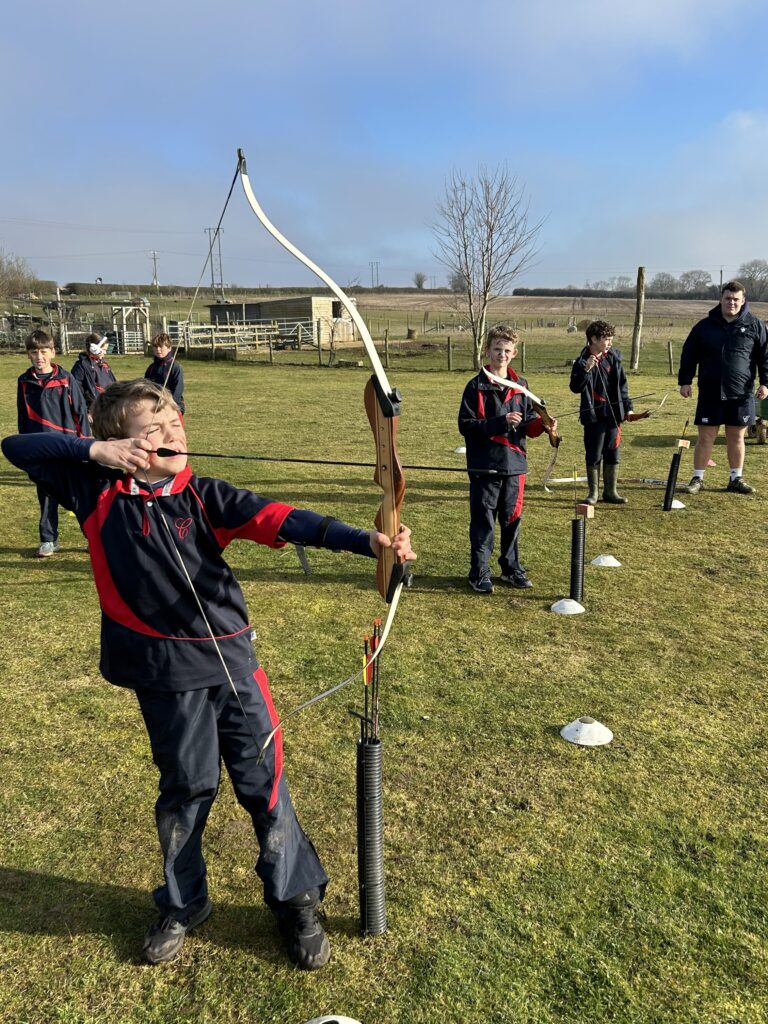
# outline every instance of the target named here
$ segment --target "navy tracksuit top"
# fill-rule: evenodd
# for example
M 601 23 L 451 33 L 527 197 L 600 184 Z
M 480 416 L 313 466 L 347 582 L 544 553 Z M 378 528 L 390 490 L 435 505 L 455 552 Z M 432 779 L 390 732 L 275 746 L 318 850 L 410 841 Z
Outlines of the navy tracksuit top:
M 184 388 L 184 377 L 182 368 L 171 353 L 167 356 L 162 358 L 156 356 L 145 372 L 145 378 L 167 388 L 171 393 L 181 412 L 185 412 L 183 392 Z
M 86 403 L 82 390 L 70 374 L 54 363 L 50 377 L 45 381 L 40 381 L 32 367 L 18 377 L 17 396 L 18 430 L 23 434 L 58 432 L 76 437 L 89 437 L 91 432 Z
M 519 475 L 527 473 L 526 438 L 539 436 L 543 431 L 542 419 L 534 412 L 529 398 L 513 390 L 515 382 L 527 389 L 527 380 L 508 368 L 509 388 L 505 389 L 490 380 L 482 371 L 468 382 L 463 393 L 458 420 L 458 429 L 466 441 L 467 469 L 491 469 L 506 475 Z M 506 418 L 507 412 L 521 412 L 522 421 L 516 427 L 508 424 Z
M 1 445 L 5 456 L 75 514 L 86 537 L 102 611 L 100 671 L 105 678 L 116 685 L 160 691 L 185 691 L 221 683 L 223 672 L 217 651 L 170 539 L 179 549 L 232 678 L 256 668 L 248 614 L 240 587 L 222 552 L 234 538 L 245 538 L 277 548 L 290 541 L 371 555 L 368 532 L 268 499 L 218 479 L 196 477 L 188 467 L 151 493 L 132 477 L 87 460 L 92 440 L 48 435 L 6 437 Z
M 88 407 L 92 405 L 98 395 L 104 391 L 109 385 L 115 382 L 116 378 L 108 363 L 104 359 L 93 360 L 87 352 L 81 352 L 72 368 L 71 375 L 79 384 L 84 394 Z
M 612 347 L 603 356 L 598 366 L 587 372 L 586 367 L 590 354 L 588 345 L 582 349 L 579 357 L 573 364 L 569 386 L 571 391 L 581 395 L 580 404 L 580 422 L 584 425 L 597 423 L 601 418 L 613 424 L 621 424 L 632 409 L 632 403 L 629 397 L 627 379 L 620 352 Z

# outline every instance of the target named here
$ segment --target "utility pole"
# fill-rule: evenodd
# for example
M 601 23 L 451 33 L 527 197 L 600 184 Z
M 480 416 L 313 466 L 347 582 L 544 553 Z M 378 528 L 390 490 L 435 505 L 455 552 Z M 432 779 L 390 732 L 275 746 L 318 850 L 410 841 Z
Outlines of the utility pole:
M 204 230 L 208 233 L 209 241 L 209 253 L 211 272 L 211 283 L 212 295 L 215 295 L 217 285 L 216 279 L 218 276 L 218 284 L 220 300 L 224 303 L 225 297 L 223 279 L 221 249 L 221 231 L 217 232 L 215 240 L 212 233 L 216 230 L 209 227 Z M 214 248 L 214 241 L 217 241 L 217 254 Z
M 159 294 L 159 283 L 157 275 L 157 253 L 154 249 L 150 253 L 153 263 L 153 272 L 152 285 L 156 290 Z

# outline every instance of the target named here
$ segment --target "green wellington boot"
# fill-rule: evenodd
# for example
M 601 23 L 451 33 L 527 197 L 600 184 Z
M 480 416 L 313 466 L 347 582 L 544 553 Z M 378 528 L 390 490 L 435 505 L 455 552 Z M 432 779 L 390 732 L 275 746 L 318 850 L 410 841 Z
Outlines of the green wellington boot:
M 627 503 L 627 499 L 619 495 L 617 491 L 618 464 L 604 464 L 604 484 L 603 499 L 606 503 L 617 504 L 623 504 Z
M 593 506 L 597 504 L 599 493 L 600 463 L 592 465 L 587 464 L 586 469 L 589 491 L 583 503 Z

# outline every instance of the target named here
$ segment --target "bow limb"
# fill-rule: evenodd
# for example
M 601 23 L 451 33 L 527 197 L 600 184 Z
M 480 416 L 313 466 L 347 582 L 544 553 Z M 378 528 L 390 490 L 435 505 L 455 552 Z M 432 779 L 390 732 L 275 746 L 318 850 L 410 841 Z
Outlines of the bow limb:
M 530 400 L 532 406 L 541 419 L 547 432 L 550 443 L 553 448 L 557 449 L 562 441 L 562 437 L 555 428 L 554 421 L 548 410 L 545 402 L 525 387 L 514 381 L 500 377 L 485 367 L 481 367 L 488 379 L 495 383 L 525 396 Z M 550 471 L 554 465 L 554 458 L 547 470 Z
M 238 153 L 238 167 L 245 196 L 255 215 L 266 229 L 285 249 L 306 266 L 325 283 L 343 304 L 356 326 L 365 347 L 373 369 L 384 393 L 395 406 L 400 401 L 399 397 L 395 398 L 396 392 L 390 384 L 367 327 L 356 306 L 336 282 L 331 277 L 287 239 L 271 222 L 257 200 L 248 177 L 244 152 L 240 149 Z M 389 414 L 397 416 L 397 411 Z
M 559 450 L 559 445 L 554 445 L 549 462 L 545 470 L 542 481 L 543 487 L 546 492 L 550 494 L 550 490 L 548 484 L 556 463 Z
M 374 374 L 365 389 L 365 405 L 376 441 L 376 468 L 374 479 L 384 491 L 384 498 L 375 520 L 377 528 L 393 541 L 400 528 L 400 513 L 405 487 L 401 464 L 397 455 L 396 439 L 401 397 L 399 390 L 392 388 L 369 331 L 356 306 L 332 278 L 294 245 L 272 224 L 256 198 L 250 183 L 243 151 L 238 149 L 238 169 L 246 198 L 254 213 L 265 228 L 282 246 L 324 282 L 343 304 L 356 327 L 369 357 Z M 404 581 L 405 564 L 398 561 L 391 549 L 382 547 L 377 566 L 377 585 L 382 596 L 388 603 L 392 602 L 395 592 Z

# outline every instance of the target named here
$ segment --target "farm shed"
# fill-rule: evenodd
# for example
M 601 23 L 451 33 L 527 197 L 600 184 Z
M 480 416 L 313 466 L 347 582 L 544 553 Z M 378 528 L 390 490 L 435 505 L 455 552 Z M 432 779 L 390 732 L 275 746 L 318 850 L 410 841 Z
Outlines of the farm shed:
M 238 303 L 214 303 L 208 305 L 211 323 L 220 326 L 247 323 L 265 324 L 275 321 L 287 324 L 302 324 L 311 335 L 315 344 L 320 340 L 322 347 L 328 347 L 331 342 L 349 341 L 354 339 L 354 326 L 341 302 L 329 296 L 305 295 L 280 298 L 253 299 Z

